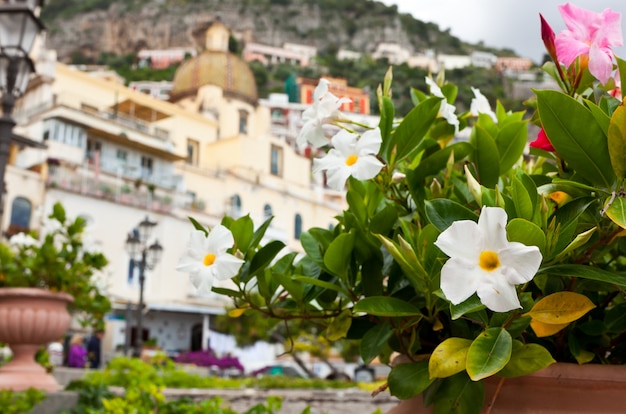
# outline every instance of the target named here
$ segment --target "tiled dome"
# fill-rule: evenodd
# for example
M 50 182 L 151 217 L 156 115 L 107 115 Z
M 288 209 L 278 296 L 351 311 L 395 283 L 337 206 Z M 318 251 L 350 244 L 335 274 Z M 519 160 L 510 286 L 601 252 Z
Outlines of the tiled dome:
M 224 95 L 245 101 L 252 104 L 256 104 L 258 99 L 257 89 L 254 76 L 247 63 L 237 56 L 229 52 L 206 50 L 197 56 L 186 61 L 179 67 L 174 76 L 170 100 L 174 102 L 186 97 L 195 95 L 200 87 L 206 85 L 214 85 L 223 89 Z

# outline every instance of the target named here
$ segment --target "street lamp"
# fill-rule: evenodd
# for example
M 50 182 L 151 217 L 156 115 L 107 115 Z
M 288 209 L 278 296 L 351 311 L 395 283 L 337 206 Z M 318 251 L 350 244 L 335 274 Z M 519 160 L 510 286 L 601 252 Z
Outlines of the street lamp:
M 25 92 L 30 74 L 34 72 L 34 65 L 29 57 L 35 38 L 45 28 L 37 16 L 43 4 L 44 0 L 0 0 L 0 91 L 2 95 L 2 117 L 0 117 L 0 226 L 2 221 L 4 206 L 5 180 L 4 180 L 13 128 L 15 124 L 12 114 L 16 99 L 22 96 Z
M 133 229 L 127 236 L 126 243 L 126 251 L 139 269 L 139 287 L 140 291 L 139 302 L 137 310 L 137 317 L 136 338 L 135 347 L 133 351 L 133 356 L 140 357 L 143 342 L 142 331 L 142 319 L 144 303 L 143 293 L 144 295 L 145 269 L 153 269 L 161 258 L 163 247 L 156 241 L 148 246 L 148 241 L 153 230 L 157 223 L 151 221 L 147 217 L 140 222 L 137 229 Z

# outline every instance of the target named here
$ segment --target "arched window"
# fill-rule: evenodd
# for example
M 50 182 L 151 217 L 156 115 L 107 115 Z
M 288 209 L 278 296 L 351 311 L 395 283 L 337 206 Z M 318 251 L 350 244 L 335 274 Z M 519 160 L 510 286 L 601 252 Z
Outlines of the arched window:
M 231 210 L 230 214 L 234 217 L 239 217 L 241 214 L 241 200 L 240 195 L 236 194 L 231 197 L 230 204 L 230 210 Z
M 302 217 L 299 213 L 295 215 L 294 232 L 294 237 L 299 240 L 302 230 Z
M 30 224 L 32 209 L 32 204 L 28 199 L 21 197 L 16 197 L 12 202 L 9 231 L 10 234 L 16 234 L 20 232 L 28 232 L 30 228 Z
M 264 208 L 263 217 L 263 221 L 265 221 L 272 217 L 273 213 L 272 212 L 272 208 L 269 204 L 265 204 Z

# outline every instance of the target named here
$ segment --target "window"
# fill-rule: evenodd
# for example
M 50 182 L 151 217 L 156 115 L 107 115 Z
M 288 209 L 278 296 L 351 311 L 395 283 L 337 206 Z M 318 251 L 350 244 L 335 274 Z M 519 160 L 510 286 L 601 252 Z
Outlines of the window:
M 239 217 L 241 214 L 241 199 L 239 195 L 236 194 L 231 197 L 230 202 L 230 208 L 231 212 L 230 212 L 233 217 Z
M 191 139 L 187 139 L 187 161 L 186 159 L 187 164 L 194 165 L 198 165 L 199 153 L 199 142 L 196 140 Z
M 263 220 L 266 221 L 271 218 L 273 214 L 272 212 L 272 208 L 269 204 L 265 204 L 264 209 L 263 216 L 264 216 Z
M 283 168 L 282 169 L 283 157 L 283 149 L 278 146 L 272 145 L 271 150 L 271 162 L 270 171 L 272 175 L 282 176 L 282 172 Z
M 121 161 L 126 162 L 127 160 L 127 151 L 121 149 L 117 149 L 116 154 L 116 158 Z
M 244 110 L 240 110 L 239 113 L 239 133 L 242 134 L 247 134 L 248 125 L 248 112 Z
M 302 217 L 299 213 L 295 215 L 294 232 L 294 238 L 298 240 L 299 240 L 302 232 Z
M 141 177 L 145 179 L 147 179 L 151 177 L 153 169 L 153 159 L 149 157 L 143 156 L 141 156 Z
M 27 199 L 22 197 L 16 197 L 12 203 L 10 220 L 9 233 L 17 234 L 22 231 L 26 232 L 29 231 L 31 218 L 32 206 L 31 202 Z

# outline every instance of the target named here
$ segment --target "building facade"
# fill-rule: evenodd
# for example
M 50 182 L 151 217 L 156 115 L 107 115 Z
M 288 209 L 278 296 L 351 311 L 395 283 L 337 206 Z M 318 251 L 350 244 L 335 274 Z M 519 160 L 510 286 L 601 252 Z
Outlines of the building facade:
M 172 83 L 169 101 L 163 101 L 119 83 L 58 63 L 52 65 L 53 71 L 32 81 L 28 92 L 19 104 L 19 134 L 32 140 L 35 148 L 16 145 L 7 176 L 7 213 L 1 219 L 5 230 L 14 221 L 25 229 L 38 230 L 55 202 L 60 200 L 70 216 L 82 216 L 87 220 L 91 237 L 110 261 L 100 280 L 113 304 L 113 311 L 108 315 L 104 351 L 110 357 L 115 351 L 130 346 L 139 334 L 145 340 L 154 339 L 159 347 L 168 352 L 205 349 L 210 345 L 211 316 L 223 313 L 226 303 L 218 295 L 199 296 L 186 275 L 175 270 L 178 259 L 184 252 L 192 227 L 188 220 L 189 215 L 208 226 L 217 225 L 226 214 L 233 217 L 249 215 L 257 226 L 275 215 L 266 237 L 283 241 L 290 250 L 301 251 L 299 238 L 303 229 L 313 226 L 328 228 L 334 222 L 333 218 L 343 207 L 343 199 L 311 175 L 311 159 L 297 152 L 286 136 L 273 133 L 271 107 L 259 104 L 253 73 L 242 59 L 228 52 L 228 30 L 219 21 L 201 29 L 205 36 L 197 55 L 181 64 Z M 161 262 L 146 274 L 143 332 L 137 332 L 135 318 L 139 295 L 138 268 L 123 249 L 126 236 L 146 216 L 158 223 L 153 236 L 164 248 Z

